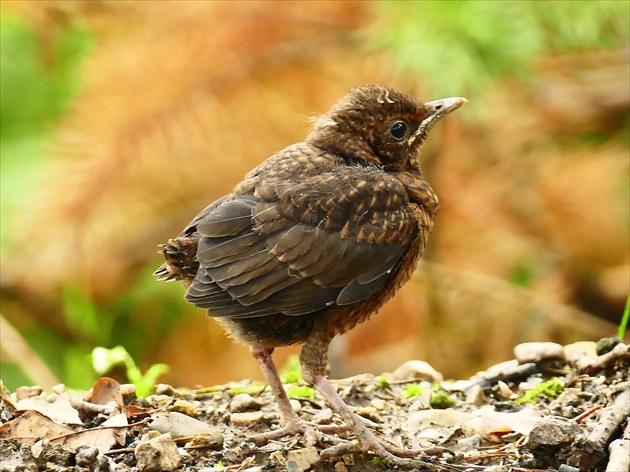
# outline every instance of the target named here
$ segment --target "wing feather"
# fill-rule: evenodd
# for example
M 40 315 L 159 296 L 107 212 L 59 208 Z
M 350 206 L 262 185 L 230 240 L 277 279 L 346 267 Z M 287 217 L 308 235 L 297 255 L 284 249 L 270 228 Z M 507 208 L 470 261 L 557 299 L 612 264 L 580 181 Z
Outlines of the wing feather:
M 264 179 L 264 186 L 259 189 L 254 184 L 247 187 L 253 194 L 233 194 L 206 208 L 187 228 L 188 234 L 196 231 L 200 236 L 197 257 L 200 266 L 197 275 L 187 290 L 186 299 L 197 306 L 207 308 L 209 316 L 226 317 L 254 317 L 282 313 L 296 316 L 316 312 L 332 305 L 347 305 L 360 302 L 374 294 L 394 271 L 408 248 L 417 224 L 405 209 L 408 201 L 401 183 L 379 169 L 362 171 L 356 167 L 335 172 L 312 176 L 291 184 L 284 180 Z

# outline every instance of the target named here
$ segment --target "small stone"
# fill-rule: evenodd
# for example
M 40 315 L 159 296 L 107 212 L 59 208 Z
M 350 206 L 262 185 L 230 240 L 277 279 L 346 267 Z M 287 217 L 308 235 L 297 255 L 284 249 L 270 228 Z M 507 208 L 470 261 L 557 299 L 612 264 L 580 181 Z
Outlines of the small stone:
M 378 398 L 374 398 L 370 401 L 370 405 L 377 410 L 383 410 L 386 408 L 387 404 L 384 399 Z
M 51 387 L 51 389 L 52 391 L 58 395 L 61 395 L 65 390 L 65 384 L 57 384 Z
M 223 445 L 223 435 L 217 431 L 213 434 L 201 434 L 197 435 L 191 440 L 186 443 L 185 448 L 196 449 L 202 448 L 206 449 L 220 449 Z
M 137 389 L 136 385 L 128 383 L 126 384 L 121 384 L 120 387 L 120 392 L 123 396 L 127 396 L 132 395 L 136 393 Z
M 298 414 L 300 414 L 302 410 L 302 406 L 301 402 L 295 399 L 290 399 L 290 403 L 294 411 Z
M 358 415 L 372 420 L 376 422 L 380 422 L 382 421 L 378 414 L 377 413 L 377 409 L 371 406 L 367 407 L 361 407 L 356 409 L 355 411 Z
M 497 385 L 498 389 L 498 392 L 500 396 L 506 399 L 511 399 L 511 398 L 516 396 L 515 392 L 512 391 L 506 383 L 502 381 L 498 381 Z
M 94 464 L 96 463 L 99 452 L 98 448 L 84 446 L 76 455 L 76 465 L 80 467 L 90 468 Z
M 223 443 L 223 437 L 221 433 L 206 423 L 179 412 L 158 412 L 153 415 L 153 419 L 147 427 L 162 434 L 169 433 L 173 439 L 178 439 L 184 437 L 202 435 L 209 438 L 212 443 L 221 446 Z
M 482 437 L 478 434 L 474 434 L 474 435 L 460 439 L 457 443 L 459 452 L 466 452 L 476 450 L 478 450 L 481 445 Z
M 303 449 L 292 450 L 287 453 L 287 467 L 290 462 L 295 462 L 299 468 L 299 470 L 308 470 L 315 464 L 319 461 L 319 454 L 315 447 L 301 448 Z
M 236 413 L 244 412 L 249 411 L 260 410 L 261 406 L 260 402 L 252 397 L 251 395 L 245 393 L 241 393 L 234 396 L 230 402 L 229 407 L 230 411 Z
M 575 467 L 570 466 L 565 464 L 561 464 L 558 470 L 558 472 L 580 472 L 580 469 Z
M 50 403 L 55 403 L 59 396 L 58 394 L 53 392 L 45 396 L 45 400 Z
M 575 438 L 581 434 L 581 428 L 574 422 L 561 417 L 553 416 L 548 416 L 543 418 L 535 424 L 529 435 L 528 444 L 531 449 L 535 449 L 549 447 L 555 447 L 570 444 Z
M 230 421 L 235 424 L 242 425 L 256 422 L 263 418 L 264 415 L 262 411 L 254 411 L 250 412 L 232 413 L 230 416 Z
M 473 405 L 479 406 L 483 404 L 485 400 L 485 395 L 482 388 L 478 385 L 473 385 L 470 389 L 466 395 L 466 402 Z
M 45 448 L 48 445 L 49 441 L 48 439 L 43 439 L 38 441 L 31 446 L 31 452 L 32 456 L 36 459 L 39 459 L 42 455 Z
M 336 462 L 334 468 L 335 466 L 335 472 L 348 472 L 348 470 L 346 466 L 343 462 Z
M 154 391 L 154 395 L 162 395 L 175 396 L 177 393 L 175 389 L 171 385 L 165 384 L 157 384 L 155 387 Z
M 569 361 L 574 361 L 579 358 L 585 356 L 591 358 L 597 358 L 597 343 L 588 341 L 581 341 L 564 346 L 563 349 L 564 354 Z
M 388 378 L 392 380 L 420 379 L 429 381 L 433 383 L 441 383 L 443 380 L 443 376 L 432 367 L 431 365 L 424 361 L 416 360 L 411 360 L 406 362 L 396 369 Z
M 318 424 L 327 424 L 331 423 L 333 417 L 333 413 L 331 409 L 330 408 L 326 408 L 315 414 L 312 418 L 312 422 Z
M 544 360 L 564 360 L 565 356 L 563 348 L 560 344 L 549 342 L 529 342 L 517 345 L 514 349 L 514 355 L 519 364 L 524 364 L 532 362 L 538 363 Z
M 40 396 L 44 391 L 41 386 L 24 386 L 16 388 L 15 394 L 17 401 L 33 397 Z
M 182 460 L 181 456 L 175 443 L 169 434 L 163 434 L 156 437 L 139 443 L 134 452 L 136 457 L 138 470 L 142 472 L 165 471 L 171 471 L 181 466 Z
M 168 407 L 168 411 L 179 412 L 186 415 L 194 418 L 197 414 L 197 409 L 189 401 L 181 399 L 177 399 L 172 405 Z
M 163 395 L 159 395 L 155 394 L 147 398 L 149 404 L 155 408 L 160 409 L 165 409 L 173 402 L 173 398 L 171 396 Z

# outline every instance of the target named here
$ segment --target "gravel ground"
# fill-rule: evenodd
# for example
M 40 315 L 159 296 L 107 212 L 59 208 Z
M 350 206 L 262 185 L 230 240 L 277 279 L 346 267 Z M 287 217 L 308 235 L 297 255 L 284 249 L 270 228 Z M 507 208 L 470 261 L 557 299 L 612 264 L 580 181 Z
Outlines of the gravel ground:
M 211 472 L 228 471 L 376 471 L 397 470 L 517 472 L 543 470 L 565 472 L 592 471 L 627 472 L 630 449 L 628 418 L 630 411 L 630 346 L 613 339 L 598 344 L 586 342 L 563 346 L 551 343 L 528 343 L 515 347 L 515 359 L 487 369 L 468 380 L 446 381 L 423 361 L 409 361 L 392 373 L 375 376 L 367 374 L 332 382 L 342 397 L 382 440 L 407 449 L 421 449 L 428 452 L 417 458 L 425 465 L 397 469 L 377 458 L 351 452 L 354 438 L 344 431 L 342 421 L 318 395 L 300 381 L 285 386 L 300 417 L 312 425 L 308 432 L 263 443 L 256 436 L 280 427 L 278 410 L 268 387 L 249 381 L 195 390 L 180 389 L 160 383 L 152 396 L 137 399 L 133 385 L 120 385 L 114 379 L 103 378 L 85 395 L 56 386 L 51 393 L 36 387 L 21 387 L 11 394 L 3 386 L 0 410 L 0 471 L 163 471 L 178 470 Z

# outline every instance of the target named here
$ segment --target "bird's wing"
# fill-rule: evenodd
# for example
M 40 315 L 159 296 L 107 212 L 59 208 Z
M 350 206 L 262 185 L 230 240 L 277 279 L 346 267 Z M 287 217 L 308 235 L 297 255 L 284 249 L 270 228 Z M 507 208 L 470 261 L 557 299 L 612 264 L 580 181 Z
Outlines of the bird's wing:
M 273 314 L 302 315 L 333 305 L 347 305 L 365 300 L 380 287 L 408 249 L 417 227 L 408 210 L 408 197 L 401 183 L 378 169 L 342 168 L 334 172 L 308 177 L 299 183 L 278 179 L 266 179 L 256 186 L 254 195 L 240 195 L 223 202 L 194 219 L 196 230 L 200 235 L 197 257 L 200 265 L 198 273 L 186 293 L 186 300 L 200 307 L 208 308 L 210 316 L 253 317 Z

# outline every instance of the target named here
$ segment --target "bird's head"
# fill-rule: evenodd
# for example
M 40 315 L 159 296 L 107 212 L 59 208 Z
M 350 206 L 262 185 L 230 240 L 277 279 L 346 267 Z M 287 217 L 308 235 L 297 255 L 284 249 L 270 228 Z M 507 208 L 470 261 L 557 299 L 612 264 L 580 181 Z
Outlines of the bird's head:
M 424 141 L 431 127 L 444 116 L 468 102 L 466 99 L 458 97 L 437 100 L 425 103 L 413 97 L 390 88 L 377 85 L 368 85 L 355 88 L 337 102 L 328 112 L 317 119 L 313 130 L 307 138 L 306 142 L 350 161 L 401 170 L 417 167 L 416 156 L 419 148 Z

